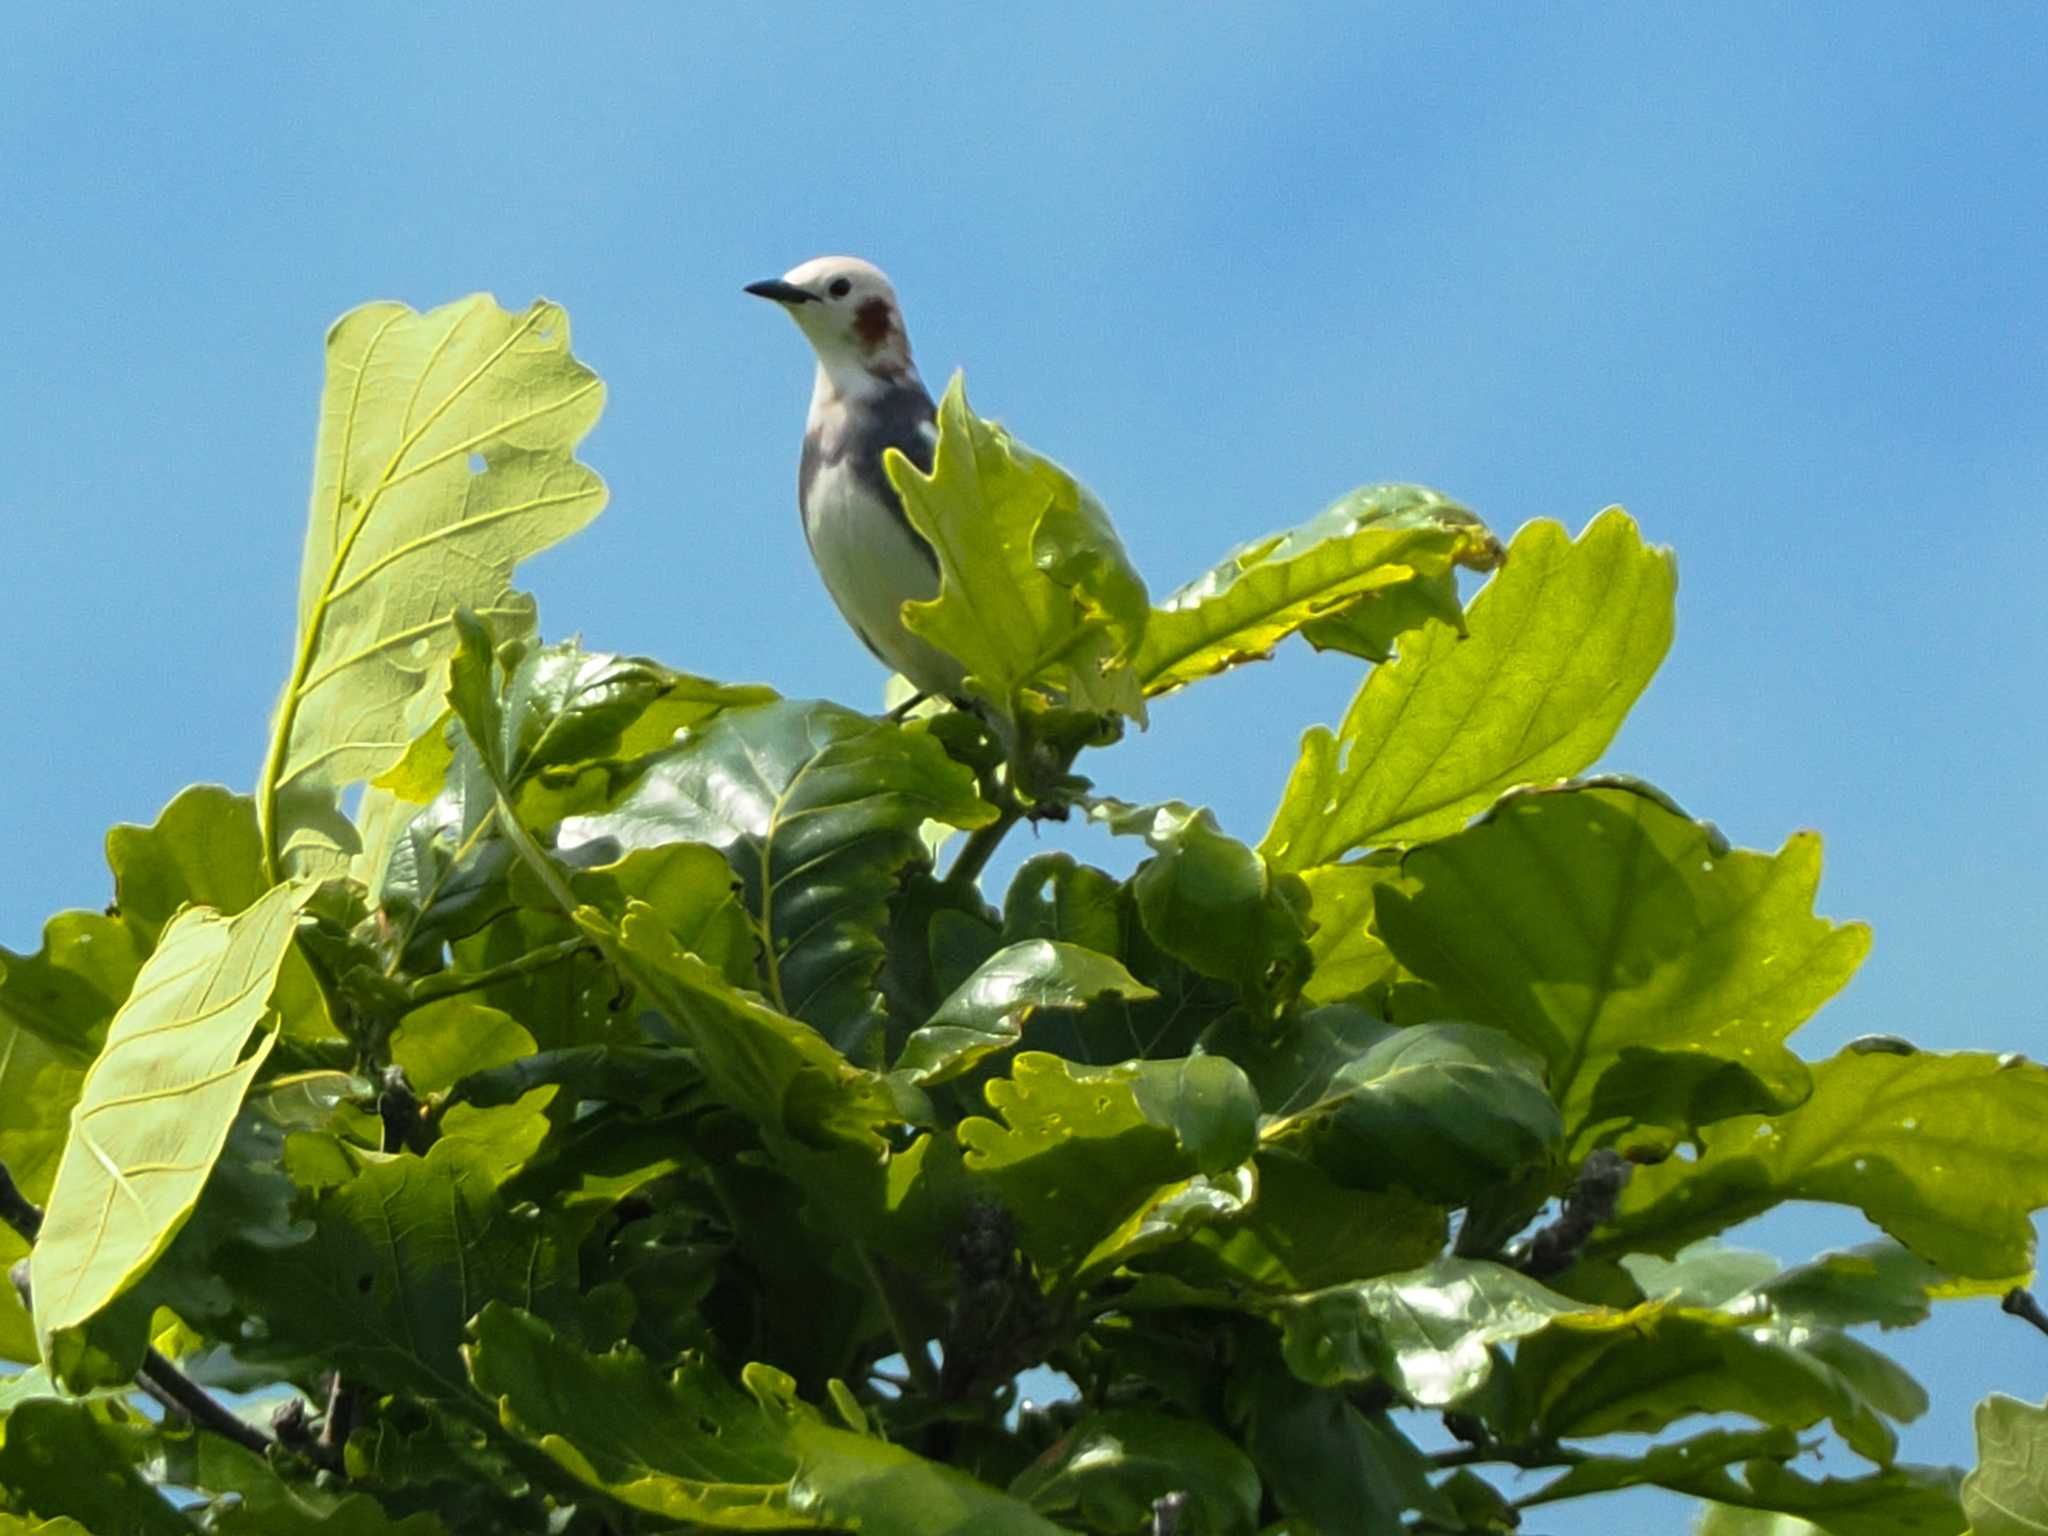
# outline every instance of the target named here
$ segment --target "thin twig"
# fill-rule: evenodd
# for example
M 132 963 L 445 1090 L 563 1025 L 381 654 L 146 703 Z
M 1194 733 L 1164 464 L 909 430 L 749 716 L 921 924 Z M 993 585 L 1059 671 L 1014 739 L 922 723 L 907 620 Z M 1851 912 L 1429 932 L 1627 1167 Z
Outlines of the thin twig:
M 2020 1287 L 2015 1287 L 2006 1293 L 2002 1303 L 2002 1310 L 2029 1323 L 2044 1334 L 2048 1334 L 2048 1311 L 2044 1311 L 2030 1291 Z
M 44 1214 L 21 1193 L 5 1164 L 0 1164 L 0 1218 L 25 1241 L 33 1245 L 40 1231 Z
M 136 1378 L 137 1386 L 155 1400 L 189 1418 L 195 1425 L 212 1430 L 261 1456 L 272 1442 L 268 1435 L 237 1417 L 153 1348 L 149 1348 Z M 0 1219 L 33 1246 L 43 1226 L 43 1212 L 24 1197 L 4 1164 L 0 1162 Z M 25 1284 L 18 1281 L 25 1305 L 32 1301 Z
M 235 1415 L 182 1372 L 166 1357 L 152 1348 L 147 1351 L 137 1381 L 151 1395 L 177 1409 L 199 1427 L 211 1430 L 260 1456 L 273 1444 L 270 1436 Z
M 1435 1453 L 1428 1458 L 1432 1466 L 1440 1470 L 1489 1463 L 1508 1464 L 1527 1469 L 1573 1466 L 1587 1459 L 1586 1454 L 1555 1446 L 1513 1445 L 1490 1441 Z

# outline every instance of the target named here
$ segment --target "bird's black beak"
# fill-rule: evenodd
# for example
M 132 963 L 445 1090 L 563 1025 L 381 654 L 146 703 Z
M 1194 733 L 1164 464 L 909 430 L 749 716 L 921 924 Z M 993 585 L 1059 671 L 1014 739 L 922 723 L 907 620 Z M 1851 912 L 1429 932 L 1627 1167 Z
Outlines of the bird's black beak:
M 743 292 L 787 305 L 795 305 L 815 301 L 817 296 L 805 289 L 781 279 L 770 279 L 747 284 Z

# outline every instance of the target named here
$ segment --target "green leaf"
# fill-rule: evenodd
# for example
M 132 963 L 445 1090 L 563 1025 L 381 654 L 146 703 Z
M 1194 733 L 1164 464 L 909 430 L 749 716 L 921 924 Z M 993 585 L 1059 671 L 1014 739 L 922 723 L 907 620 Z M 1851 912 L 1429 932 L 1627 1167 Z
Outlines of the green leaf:
M 635 850 L 618 861 L 572 873 L 569 884 L 578 898 L 598 907 L 616 923 L 634 899 L 652 908 L 683 948 L 707 961 L 734 985 L 752 988 L 760 984 L 758 957 L 761 945 L 753 924 L 739 897 L 736 877 L 729 863 L 717 850 L 700 844 L 676 843 Z
M 46 1203 L 66 1139 L 71 1111 L 83 1086 L 87 1063 L 11 1020 L 0 1010 L 0 1165 L 6 1168 L 25 1199 L 38 1206 Z M 0 1358 L 28 1363 L 39 1356 L 33 1323 L 13 1284 L 0 1286 Z M 0 1273 L 28 1254 L 28 1244 L 10 1228 L 0 1224 Z
M 1142 999 L 1157 996 L 1109 956 L 1076 945 L 1040 939 L 1010 945 L 990 957 L 937 1008 L 928 1024 L 912 1032 L 893 1068 L 918 1083 L 933 1084 L 956 1077 L 986 1057 L 1016 1045 L 1034 1013 L 1046 1009 L 1076 1009 L 1105 994 Z
M 188 904 L 205 905 L 227 916 L 243 911 L 267 891 L 253 801 L 215 785 L 195 785 L 178 792 L 151 827 L 117 823 L 107 834 L 107 858 L 115 876 L 118 915 L 138 928 L 152 944 L 178 910 Z
M 1627 1311 L 1595 1310 L 1566 1318 L 1522 1343 L 1516 1355 L 1516 1377 L 1525 1398 L 1520 1411 L 1529 1431 L 1546 1439 L 1587 1437 L 1616 1432 L 1653 1433 L 1694 1413 L 1740 1413 L 1768 1426 L 1803 1429 L 1825 1420 L 1859 1455 L 1888 1465 L 1897 1441 L 1883 1414 L 1889 1403 L 1874 1402 L 1859 1379 L 1830 1362 L 1828 1349 L 1810 1349 L 1811 1332 L 1800 1325 L 1770 1326 L 1727 1312 L 1652 1303 Z
M 1739 1475 L 1731 1470 L 1708 1470 L 1687 1491 L 1717 1502 L 1695 1528 L 1696 1536 L 1906 1536 L 1960 1536 L 1967 1525 L 1957 1493 L 1957 1473 L 1951 1468 L 1897 1464 L 1858 1478 L 1810 1480 L 1770 1460 L 1747 1463 Z
M 1160 694 L 1246 661 L 1265 659 L 1279 642 L 1307 625 L 1323 622 L 1334 638 L 1343 634 L 1334 621 L 1380 594 L 1423 578 L 1448 576 L 1455 562 L 1484 561 L 1493 538 L 1469 511 L 1426 487 L 1378 484 L 1352 491 L 1302 527 L 1240 546 L 1209 571 L 1175 591 L 1151 612 L 1134 666 L 1148 696 Z
M 106 1047 L 85 1077 L 30 1268 L 36 1328 L 44 1362 L 63 1374 L 71 1336 L 142 1276 L 191 1214 L 248 1088 L 275 1039 L 269 1000 L 309 889 L 279 885 L 238 917 L 224 919 L 205 907 L 191 908 L 170 924 L 109 1030 Z
M 268 1320 L 265 1332 L 237 1344 L 237 1353 L 250 1360 L 315 1358 L 362 1386 L 460 1400 L 468 1390 L 460 1354 L 466 1323 L 490 1301 L 500 1300 L 545 1313 L 565 1312 L 576 1305 L 576 1255 L 559 1218 L 510 1203 L 499 1191 L 496 1170 L 488 1154 L 473 1142 L 442 1140 L 426 1156 L 361 1154 L 352 1159 L 359 1171 L 337 1186 L 318 1191 L 303 1206 L 315 1229 L 308 1240 L 278 1248 L 239 1247 L 230 1256 L 238 1288 Z
M 702 1089 L 703 1075 L 690 1052 L 670 1046 L 620 1046 L 590 1045 L 537 1052 L 468 1072 L 448 1090 L 449 1116 L 459 1104 L 488 1109 L 517 1104 L 528 1094 L 543 1088 L 564 1088 L 570 1100 L 597 1100 L 651 1112 L 662 1110 Z
M 937 739 L 921 727 L 896 725 L 824 703 L 779 702 L 725 713 L 672 749 L 648 759 L 643 776 L 606 814 L 567 820 L 558 833 L 558 847 L 601 855 L 680 842 L 702 843 L 721 850 L 741 877 L 746 907 L 765 943 L 763 990 L 775 1008 L 809 1022 L 862 1065 L 880 1065 L 882 1012 L 874 989 L 889 898 L 903 870 L 926 860 L 917 829 L 929 819 L 968 829 L 989 822 L 997 812 L 977 797 L 972 771 L 947 756 Z
M 597 760 L 630 758 L 669 746 L 680 730 L 697 728 L 728 709 L 774 702 L 776 693 L 762 685 L 729 685 L 674 671 L 650 659 L 584 651 L 578 642 L 565 642 L 529 650 L 511 671 L 505 686 L 503 757 L 514 787 Z
M 1736 1117 L 1704 1129 L 1697 1160 L 1673 1159 L 1637 1170 L 1612 1224 L 1595 1237 L 1590 1255 L 1640 1250 L 1667 1254 L 1789 1200 L 1818 1200 L 1854 1206 L 1921 1258 L 1965 1279 L 2008 1280 L 2032 1270 L 2034 1211 L 2048 1205 L 2048 1154 L 2037 1131 L 2048 1119 L 2048 1071 L 2016 1057 L 1852 1048 L 1813 1066 L 1814 1093 L 1801 1107 L 1780 1115 Z
M 1580 1310 L 1579 1304 L 1510 1269 L 1487 1262 L 1450 1257 L 1415 1270 L 1329 1288 L 1286 1300 L 1278 1310 L 1287 1364 L 1303 1381 L 1322 1386 L 1380 1378 L 1417 1405 L 1434 1408 L 1450 1407 L 1477 1390 L 1489 1377 L 1495 1348 L 1544 1330 L 1559 1316 Z
M 1114 877 L 1092 866 L 1080 865 L 1070 854 L 1053 852 L 1033 855 L 1020 866 L 1005 898 L 1002 935 L 1004 944 L 1014 944 L 1030 939 L 1043 939 L 1081 946 L 1112 957 L 1122 955 L 1121 886 Z
M 852 1528 L 920 1536 L 1049 1536 L 1058 1529 L 1032 1515 L 1022 1504 L 878 1438 L 835 1427 L 796 1397 L 789 1377 L 764 1365 L 748 1366 L 736 1388 L 699 1359 L 687 1356 L 671 1376 L 629 1348 L 594 1357 L 562 1342 L 541 1321 L 504 1306 L 491 1306 L 478 1318 L 468 1357 L 478 1390 L 498 1399 L 500 1419 L 583 1482 L 632 1508 L 714 1529 Z
M 44 925 L 42 947 L 31 957 L 0 948 L 0 1021 L 34 1035 L 84 1068 L 99 1053 L 109 1021 L 128 995 L 148 950 L 129 925 L 99 912 L 69 911 L 57 914 Z
M 1131 880 L 1141 920 L 1155 945 L 1200 974 L 1235 984 L 1269 1012 L 1290 999 L 1308 970 L 1307 893 L 1292 876 L 1275 876 L 1257 852 L 1222 833 L 1211 811 L 1175 801 L 1140 807 L 1102 799 L 1089 812 L 1116 833 L 1141 835 L 1155 852 Z
M 207 1530 L 225 1536 L 444 1536 L 445 1527 L 434 1515 L 422 1512 L 395 1520 L 364 1492 L 341 1492 L 312 1477 L 288 1482 L 267 1460 L 236 1444 L 216 1436 L 203 1436 L 198 1443 L 199 1483 L 218 1497 L 207 1515 Z
M 1194 1237 L 1195 1255 L 1176 1255 L 1176 1267 L 1198 1280 L 1218 1280 L 1231 1287 L 1294 1294 L 1425 1265 L 1443 1251 L 1447 1225 L 1445 1211 L 1402 1191 L 1364 1192 L 1341 1188 L 1314 1165 L 1273 1150 L 1262 1150 L 1256 1158 L 1257 1200 L 1246 1213 Z
M 409 1012 L 390 1042 L 390 1060 L 405 1070 L 410 1087 L 421 1096 L 445 1093 L 474 1074 L 534 1059 L 534 1037 L 508 1015 L 463 995 L 445 998 Z M 550 1124 L 545 1109 L 556 1093 L 553 1087 L 538 1081 L 516 1099 L 491 1106 L 453 1099 L 434 1120 L 441 1139 L 472 1143 L 499 1182 L 509 1178 L 534 1155 L 548 1135 Z
M 1280 1510 L 1307 1521 L 1315 1531 L 1393 1531 L 1406 1511 L 1417 1508 L 1439 1517 L 1449 1516 L 1428 1481 L 1433 1465 L 1384 1415 L 1365 1416 L 1339 1390 L 1307 1388 L 1286 1372 L 1270 1368 L 1251 1379 L 1243 1443 Z
M 1249 1153 L 1255 1134 L 1256 1102 L 1240 1071 L 1218 1057 L 1089 1069 L 1041 1052 L 1025 1051 L 1013 1058 L 1011 1076 L 989 1081 L 985 1097 L 1003 1121 L 969 1117 L 956 1128 L 968 1171 L 988 1181 L 1014 1215 L 1027 1253 L 1047 1272 L 1063 1275 L 1163 1187 L 1199 1173 L 1220 1171 Z
M 1879 1239 L 1787 1269 L 1755 1287 L 1754 1296 L 1778 1318 L 1835 1327 L 1874 1323 L 1893 1329 L 1926 1320 L 1933 1298 L 1997 1289 L 1957 1280 L 1891 1239 Z
M 1961 1498 L 1972 1536 L 2039 1536 L 2048 1530 L 2048 1410 L 1998 1393 L 1977 1404 L 1974 1417 L 1979 1463 L 1962 1481 Z
M 1631 519 L 1616 509 L 1597 517 L 1575 544 L 1554 522 L 1535 522 L 1517 534 L 1503 567 L 1468 608 L 1466 638 L 1447 625 L 1431 624 L 1393 662 L 1372 671 L 1336 732 L 1311 730 L 1261 850 L 1278 869 L 1296 871 L 1334 862 L 1356 848 L 1417 842 L 1452 832 L 1511 786 L 1568 777 L 1596 760 L 1659 664 L 1670 641 L 1675 570 L 1668 552 L 1643 546 Z
M 1187 1495 L 1180 1528 L 1191 1536 L 1235 1536 L 1255 1529 L 1261 1497 L 1260 1478 L 1239 1447 L 1204 1423 L 1147 1409 L 1121 1408 L 1091 1412 L 1009 1485 L 1011 1494 L 1045 1515 L 1078 1518 L 1086 1528 L 1107 1532 L 1135 1531 L 1149 1525 L 1156 1501 L 1175 1492 Z
M 1398 1185 L 1437 1203 L 1455 1205 L 1548 1159 L 1563 1134 L 1557 1109 L 1543 1085 L 1543 1065 L 1533 1052 L 1481 1025 L 1437 1024 L 1405 1028 L 1374 1045 L 1333 1074 L 1322 1102 L 1262 1131 L 1266 1144 L 1306 1157 L 1349 1187 L 1375 1189 Z
M 209 906 L 224 916 L 238 915 L 267 892 L 254 800 L 213 785 L 195 785 L 178 792 L 151 827 L 117 823 L 107 834 L 107 858 L 115 878 L 115 904 L 121 920 L 135 931 L 145 947 L 153 947 L 172 918 L 186 905 Z M 286 956 L 273 999 L 286 1035 L 309 1040 L 336 1036 L 319 983 L 296 946 Z
M 1817 838 L 1800 833 L 1775 855 L 1725 850 L 1710 830 L 1637 789 L 1590 785 L 1510 797 L 1468 832 L 1413 850 L 1403 862 L 1401 882 L 1377 890 L 1377 928 L 1401 965 L 1437 987 L 1459 1015 L 1506 1030 L 1544 1057 L 1574 1157 L 1630 1131 L 1662 1146 L 1698 1123 L 1799 1102 L 1807 1087 L 1806 1068 L 1781 1042 L 1848 981 L 1869 948 L 1863 924 L 1833 925 L 1810 910 L 1821 867 Z
M 1375 890 L 1399 875 L 1399 861 L 1389 853 L 1364 861 L 1319 866 L 1303 872 L 1300 878 L 1308 893 L 1311 932 L 1308 943 L 1314 971 L 1303 985 L 1303 995 L 1314 1002 L 1334 1002 L 1359 995 L 1375 985 L 1393 979 L 1398 969 L 1390 951 L 1372 928 Z
M 695 1053 L 711 1093 L 755 1122 L 765 1135 L 823 1148 L 843 1142 L 880 1150 L 879 1128 L 905 1118 L 881 1075 L 854 1066 L 812 1028 L 735 989 L 705 962 L 684 952 L 653 909 L 635 901 L 615 935 L 597 930 L 653 1006 L 674 1023 Z
M 957 373 L 938 408 L 939 434 L 932 474 L 924 476 L 899 453 L 887 454 L 887 470 L 913 526 L 934 548 L 940 571 L 940 591 L 934 601 L 905 604 L 906 627 L 960 664 L 964 688 L 1009 715 L 1017 714 L 1026 690 L 1053 689 L 1073 708 L 1117 711 L 1143 721 L 1145 707 L 1131 660 L 1139 648 L 1149 612 L 1146 591 L 1099 503 L 1063 469 L 1022 447 L 999 426 L 973 414 Z
M 266 874 L 275 878 L 296 839 L 306 843 L 291 859 L 323 864 L 318 814 L 338 788 L 389 769 L 441 711 L 440 669 L 456 643 L 448 621 L 458 606 L 514 631 L 531 629 L 533 605 L 509 586 L 514 565 L 582 527 L 604 504 L 603 482 L 572 454 L 602 408 L 602 384 L 569 351 L 569 321 L 559 306 L 542 301 L 516 316 L 481 295 L 422 314 L 396 303 L 370 304 L 343 317 L 331 331 L 293 665 L 278 707 L 257 797 L 264 834 Z
M 0 1487 L 19 1510 L 59 1523 L 41 1528 L 54 1536 L 63 1531 L 66 1517 L 103 1536 L 193 1536 L 195 1529 L 136 1469 L 134 1449 L 123 1443 L 120 1422 L 108 1422 L 90 1402 L 44 1397 L 20 1403 L 6 1418 L 0 1445 Z M 151 1426 L 137 1420 L 137 1433 L 147 1432 Z M 116 1410 L 120 1419 L 130 1416 L 125 1408 Z
M 1736 1463 L 1762 1459 L 1785 1460 L 1799 1453 L 1798 1434 L 1787 1428 L 1774 1426 L 1760 1429 L 1715 1429 L 1675 1442 L 1652 1446 L 1638 1456 L 1596 1455 L 1574 1464 L 1568 1471 L 1518 1501 L 1525 1508 L 1647 1484 L 1689 1491 L 1703 1474 Z

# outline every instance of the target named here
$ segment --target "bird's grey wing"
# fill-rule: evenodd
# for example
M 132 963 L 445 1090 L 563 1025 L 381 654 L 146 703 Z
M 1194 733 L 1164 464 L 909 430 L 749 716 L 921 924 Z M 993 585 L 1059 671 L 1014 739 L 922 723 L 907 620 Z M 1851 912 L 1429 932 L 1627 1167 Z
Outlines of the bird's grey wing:
M 834 453 L 827 450 L 820 439 L 807 435 L 800 470 L 799 505 L 808 505 L 811 482 L 824 468 L 844 462 L 860 488 L 884 506 L 908 534 L 935 574 L 939 570 L 936 556 L 910 523 L 884 467 L 885 450 L 896 447 L 923 475 L 932 471 L 937 440 L 936 407 L 922 384 L 913 379 L 855 407 Z

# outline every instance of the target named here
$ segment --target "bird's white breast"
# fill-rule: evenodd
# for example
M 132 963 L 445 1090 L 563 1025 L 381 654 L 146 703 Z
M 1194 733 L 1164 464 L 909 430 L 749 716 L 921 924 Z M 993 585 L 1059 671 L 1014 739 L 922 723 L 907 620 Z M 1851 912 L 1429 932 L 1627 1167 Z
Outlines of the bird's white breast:
M 923 691 L 944 696 L 958 695 L 964 671 L 955 660 L 906 630 L 901 620 L 903 603 L 935 597 L 939 585 L 928 555 L 894 509 L 879 502 L 860 481 L 847 460 L 821 467 L 811 488 L 804 520 L 812 551 L 830 594 L 846 619 L 884 661 Z

